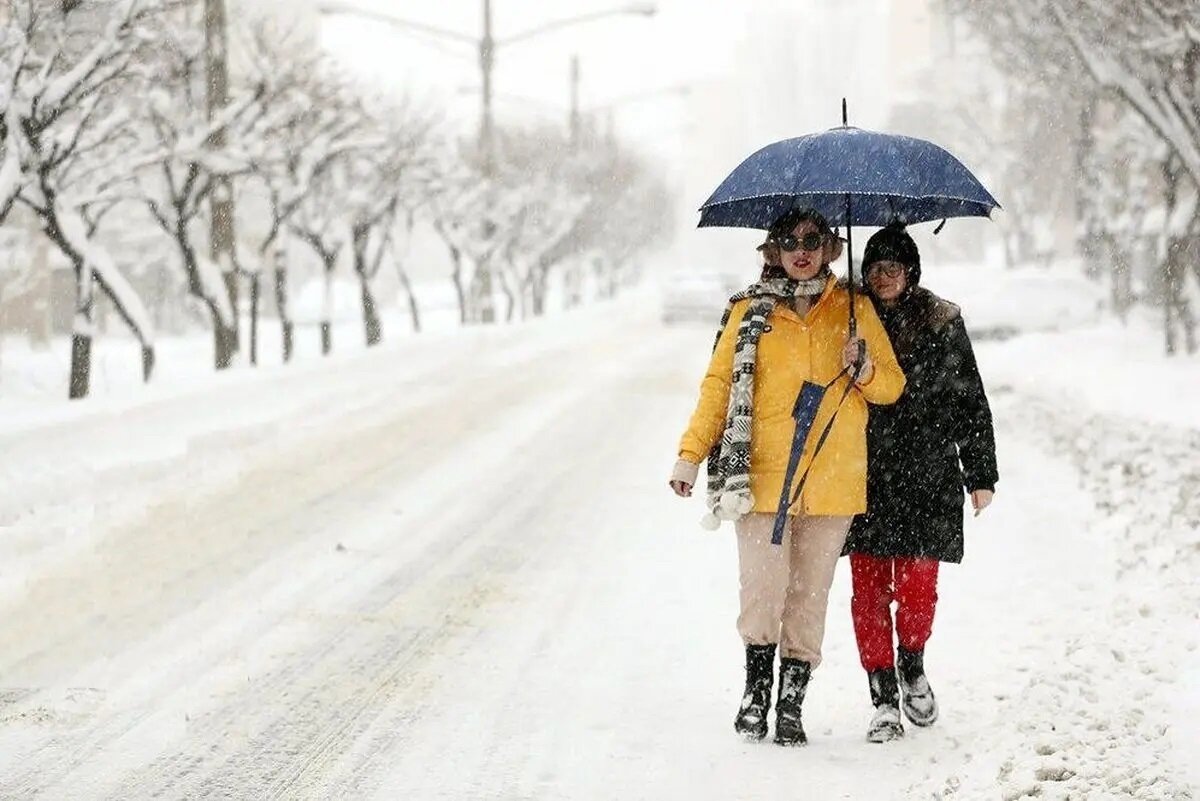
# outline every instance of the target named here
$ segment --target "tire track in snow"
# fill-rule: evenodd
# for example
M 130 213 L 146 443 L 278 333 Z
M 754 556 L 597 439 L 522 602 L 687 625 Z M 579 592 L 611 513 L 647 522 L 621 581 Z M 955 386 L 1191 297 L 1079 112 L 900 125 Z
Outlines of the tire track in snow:
M 34 792 L 47 786 L 47 781 L 57 777 L 67 779 L 72 769 L 83 767 L 103 756 L 107 745 L 128 735 L 133 728 L 144 725 L 151 711 L 141 711 L 121 716 L 111 724 L 86 732 L 81 736 L 57 737 L 29 759 L 22 761 L 23 777 L 6 786 L 21 792 Z M 540 373 L 542 381 L 537 380 L 538 372 L 531 376 L 525 372 L 530 365 L 518 363 L 500 372 L 507 376 L 507 382 L 494 375 L 479 377 L 482 384 L 487 387 L 491 403 L 503 404 L 506 400 L 515 405 L 530 388 L 538 392 L 544 381 L 553 379 L 555 370 L 551 367 Z M 402 454 L 384 453 L 388 458 L 377 459 L 360 472 L 371 474 L 387 473 L 387 477 L 380 475 L 369 489 L 360 494 L 369 497 L 372 492 L 380 492 L 389 482 L 398 479 L 393 473 L 403 473 L 397 467 L 403 464 Z M 270 692 L 274 686 L 288 687 L 304 678 L 304 670 L 312 666 L 305 664 L 290 670 L 279 671 L 273 678 L 277 683 L 247 691 L 245 699 L 253 706 L 256 696 Z M 207 771 L 211 775 L 214 768 L 212 756 L 198 758 L 187 754 L 179 754 L 172 761 L 173 768 L 199 775 Z M 358 481 L 356 477 L 330 487 L 325 485 L 322 499 L 331 504 L 342 494 L 356 495 Z M 486 430 L 506 419 L 488 414 L 488 409 L 472 409 L 473 414 L 464 421 L 468 426 L 473 425 L 478 430 Z M 414 635 L 394 635 L 387 647 L 392 652 L 415 649 L 419 632 Z M 228 727 L 230 718 L 215 714 L 210 716 L 211 723 L 205 724 L 203 719 L 189 728 L 188 741 L 193 739 L 193 733 L 205 732 L 204 725 L 208 725 L 214 730 L 223 726 Z M 251 766 L 274 758 L 286 766 L 295 755 L 268 752 L 264 746 L 257 751 L 259 756 L 248 761 Z M 378 452 L 381 434 L 387 429 L 367 428 L 353 434 L 360 444 L 371 441 Z M 162 621 L 138 619 L 139 608 L 135 607 L 124 622 L 132 628 L 152 628 Z M 201 564 L 200 577 L 203 581 L 194 588 L 198 593 L 210 588 L 203 583 L 214 581 L 210 564 Z M 435 403 L 426 411 L 435 412 L 429 419 L 437 420 L 453 411 L 453 406 Z M 274 526 L 286 526 L 289 521 L 288 514 L 264 520 L 260 517 L 257 522 L 264 523 L 264 531 Z M 169 769 L 166 775 L 160 775 L 158 779 L 164 779 L 159 789 L 163 792 L 174 793 L 177 776 L 172 777 Z M 247 764 L 233 770 L 233 784 L 245 791 L 243 773 Z M 207 784 L 200 784 L 203 789 L 219 792 L 220 780 L 209 780 Z M 240 554 L 236 548 L 232 551 L 218 552 L 213 561 Z M 428 435 L 449 435 L 449 425 L 443 425 L 444 431 L 424 431 Z M 209 506 L 218 505 L 225 499 L 219 495 L 207 500 Z M 256 554 L 256 558 L 270 556 L 269 543 L 265 543 L 262 554 Z M 130 575 L 139 575 L 147 568 L 144 564 L 130 571 Z M 286 504 L 296 501 L 297 497 L 280 498 L 278 492 L 276 499 Z M 337 452 L 328 452 L 322 455 L 333 459 L 333 465 L 337 465 Z M 178 612 L 167 608 L 161 616 L 165 620 Z M 132 785 L 148 789 L 153 775 L 146 781 Z M 147 603 L 159 603 L 162 599 L 151 594 Z M 470 383 L 451 388 L 451 391 L 469 389 Z M 408 426 L 401 426 L 401 433 L 413 434 Z M 313 485 L 305 485 L 309 491 L 322 485 L 320 481 Z M 297 472 L 293 466 L 289 480 L 295 479 Z M 377 608 L 374 612 L 368 611 L 368 615 L 379 613 Z M 570 352 L 579 356 L 577 348 Z M 409 574 L 406 580 L 412 581 L 413 577 Z M 486 481 L 485 476 L 474 477 Z M 54 654 L 52 643 L 49 654 Z M 401 475 L 399 480 L 409 480 Z M 448 418 L 442 421 L 448 424 Z M 328 476 L 324 480 L 328 485 Z
M 486 501 L 439 525 L 436 541 L 413 562 L 403 566 L 355 606 L 355 613 L 378 619 L 402 613 L 414 595 L 438 608 L 460 610 L 461 618 L 448 625 L 440 614 L 427 625 L 388 634 L 366 628 L 341 626 L 326 633 L 307 654 L 290 661 L 288 706 L 222 763 L 209 766 L 203 780 L 180 787 L 179 776 L 168 767 L 156 767 L 157 779 L 131 781 L 118 795 L 142 796 L 183 789 L 191 797 L 220 797 L 252 783 L 262 798 L 290 798 L 302 793 L 342 752 L 383 706 L 382 699 L 404 692 L 421 693 L 419 666 L 485 608 L 496 591 L 497 575 L 508 576 L 519 570 L 526 551 L 540 547 L 521 526 L 535 517 L 545 498 L 563 489 L 563 477 L 552 465 L 560 438 L 577 436 L 580 400 L 594 391 L 611 389 L 611 378 L 575 387 L 538 428 L 533 438 L 545 445 L 522 454 L 522 462 L 505 481 L 487 489 Z M 213 745 L 221 739 L 220 723 L 253 702 L 257 689 L 231 701 L 214 719 Z M 327 679 L 343 667 L 350 667 L 351 687 L 330 685 Z M 342 661 L 347 654 L 355 655 L 350 666 Z

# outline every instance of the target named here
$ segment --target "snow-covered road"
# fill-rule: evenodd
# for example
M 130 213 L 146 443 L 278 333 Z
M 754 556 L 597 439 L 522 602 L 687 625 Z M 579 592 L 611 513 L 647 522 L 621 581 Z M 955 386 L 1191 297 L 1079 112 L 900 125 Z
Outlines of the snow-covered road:
M 1197 522 L 1193 488 L 1174 518 L 1130 512 L 1141 494 L 1161 486 L 1156 502 L 1200 477 L 1194 450 L 1200 433 L 1066 413 L 1004 378 L 1004 344 L 980 349 L 986 377 L 990 358 L 1003 479 L 996 507 L 969 524 L 967 562 L 943 572 L 942 602 L 927 662 L 944 711 L 938 726 L 883 748 L 863 742 L 869 703 L 849 624 L 847 570 L 834 587 L 826 654 L 805 706 L 810 748 L 743 744 L 730 727 L 741 683 L 733 541 L 697 528 L 700 504 L 672 499 L 664 485 L 676 438 L 691 406 L 710 331 L 658 328 L 649 309 L 635 303 L 551 325 L 424 341 L 340 362 L 155 400 L 143 407 L 0 431 L 5 463 L 0 588 L 0 798 L 734 799 L 739 798 L 1190 798 L 1197 719 L 1197 549 L 1172 540 Z M 1155 453 L 1150 481 L 1135 468 L 1146 448 Z

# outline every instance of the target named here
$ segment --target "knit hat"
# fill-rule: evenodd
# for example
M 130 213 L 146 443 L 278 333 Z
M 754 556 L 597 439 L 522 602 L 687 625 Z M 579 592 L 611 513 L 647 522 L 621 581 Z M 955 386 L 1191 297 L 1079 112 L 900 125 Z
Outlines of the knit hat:
M 883 228 L 870 237 L 866 244 L 862 265 L 863 275 L 867 273 L 872 263 L 880 261 L 891 261 L 903 264 L 907 267 L 907 280 L 911 286 L 919 283 L 921 272 L 920 255 L 916 243 L 901 224 L 894 223 Z

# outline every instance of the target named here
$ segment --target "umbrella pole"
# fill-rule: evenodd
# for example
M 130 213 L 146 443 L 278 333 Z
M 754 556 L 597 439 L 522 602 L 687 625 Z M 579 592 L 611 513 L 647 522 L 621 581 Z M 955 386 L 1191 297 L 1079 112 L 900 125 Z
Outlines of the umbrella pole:
M 847 213 L 846 217 L 848 264 L 849 318 L 849 339 L 856 339 L 857 330 L 855 310 L 855 283 L 853 271 L 854 263 L 854 258 L 852 240 L 852 205 L 851 193 L 846 193 L 846 200 Z M 848 108 L 847 99 L 842 97 L 842 109 L 843 127 L 848 126 Z M 859 351 L 859 365 L 863 361 L 865 348 L 860 344 Z
M 848 287 L 850 303 L 849 310 L 849 334 L 851 339 L 856 339 L 855 291 L 855 281 L 853 272 L 854 264 L 851 217 L 852 207 L 851 195 L 847 193 L 846 198 L 847 215 L 846 219 L 848 263 Z

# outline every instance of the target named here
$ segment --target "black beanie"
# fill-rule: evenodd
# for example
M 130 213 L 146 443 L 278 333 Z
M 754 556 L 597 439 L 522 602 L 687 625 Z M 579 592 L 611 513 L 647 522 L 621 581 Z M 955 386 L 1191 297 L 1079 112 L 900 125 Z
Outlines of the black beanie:
M 865 247 L 862 270 L 864 276 L 871 264 L 880 261 L 892 261 L 906 265 L 909 285 L 919 283 L 921 273 L 920 254 L 915 242 L 902 225 L 892 224 L 878 231 L 868 239 Z

